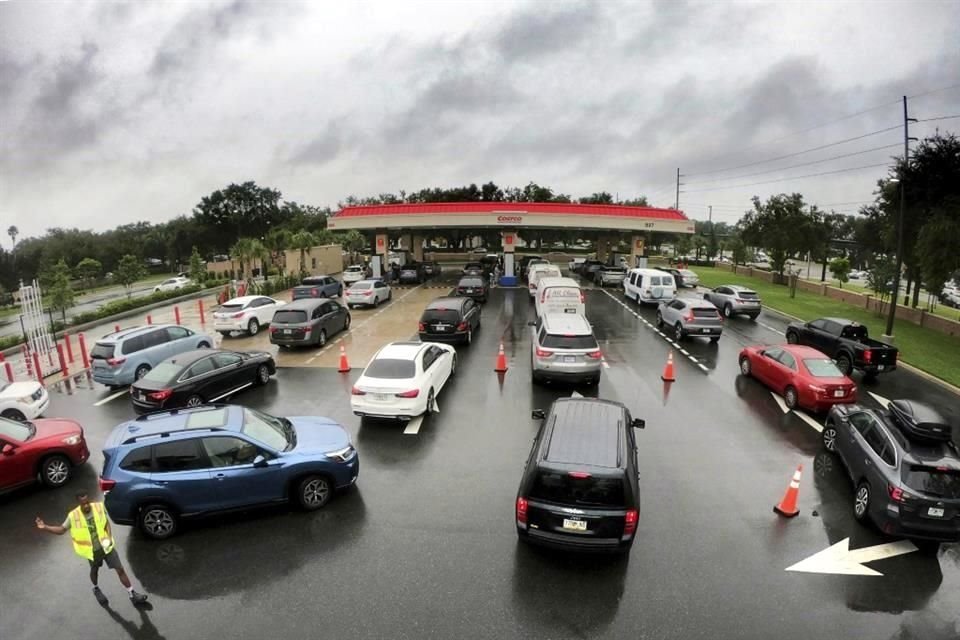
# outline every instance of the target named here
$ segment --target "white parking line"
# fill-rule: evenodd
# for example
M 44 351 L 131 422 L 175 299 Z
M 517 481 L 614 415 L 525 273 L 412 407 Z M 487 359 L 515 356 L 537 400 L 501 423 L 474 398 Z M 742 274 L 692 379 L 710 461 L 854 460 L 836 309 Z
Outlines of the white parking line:
M 758 322 L 757 323 L 757 324 L 781 336 L 785 336 L 785 333 L 784 333 L 773 327 L 764 323 Z
M 699 368 L 705 372 L 709 372 L 709 370 L 707 367 L 700 363 L 697 363 Z
M 791 410 L 787 406 L 782 398 L 777 394 L 771 391 L 771 394 L 784 414 L 787 413 Z
M 684 348 L 680 348 L 680 351 L 683 355 L 688 356 L 690 355 L 688 351 L 687 352 Z
M 805 413 L 797 410 L 793 410 L 792 414 L 794 414 L 800 418 L 815 430 L 819 433 L 823 431 L 823 427 L 811 417 Z
M 417 435 L 422 424 L 423 420 L 423 415 L 415 417 L 409 422 L 403 432 L 404 434 L 409 435 Z
M 98 407 L 103 405 L 109 402 L 126 394 L 130 391 L 128 389 L 124 389 L 117 392 L 100 400 L 93 404 L 94 407 Z
M 868 394 L 884 408 L 886 408 L 890 401 L 888 399 L 873 392 L 868 392 Z

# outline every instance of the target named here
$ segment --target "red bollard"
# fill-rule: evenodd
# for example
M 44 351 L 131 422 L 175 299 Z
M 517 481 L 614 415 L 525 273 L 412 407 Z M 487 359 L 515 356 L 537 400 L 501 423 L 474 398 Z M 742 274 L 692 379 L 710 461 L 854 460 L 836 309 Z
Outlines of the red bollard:
M 198 300 L 198 301 L 200 320 L 201 325 L 204 325 L 205 323 L 204 304 L 202 299 Z
M 72 364 L 74 363 L 74 358 L 71 339 L 70 334 L 65 332 L 64 335 L 64 341 L 66 348 L 67 357 L 68 361 Z
M 4 363 L 5 361 L 5 359 L 2 352 L 0 352 L 0 363 Z
M 81 333 L 79 336 L 79 342 L 81 354 L 82 361 L 84 369 L 89 369 L 90 365 L 85 342 L 85 336 Z
M 57 352 L 62 375 L 64 378 L 69 377 L 69 372 L 66 361 L 62 344 L 57 343 L 56 348 Z
M 120 325 L 118 324 L 116 325 L 115 326 L 115 331 L 116 333 L 120 332 Z
M 179 308 L 178 306 L 175 306 L 174 310 L 175 318 L 175 323 L 178 325 L 182 324 L 181 323 L 181 318 Z
M 39 356 L 37 352 L 33 352 L 32 355 L 33 368 L 33 372 L 38 382 L 42 385 L 44 385 L 43 374 L 40 365 L 40 361 Z
M 6 374 L 7 380 L 12 383 L 14 380 L 14 373 L 12 365 L 10 362 L 4 362 L 4 366 Z
M 152 325 L 152 319 L 151 315 L 148 314 L 146 318 L 147 323 L 148 325 Z

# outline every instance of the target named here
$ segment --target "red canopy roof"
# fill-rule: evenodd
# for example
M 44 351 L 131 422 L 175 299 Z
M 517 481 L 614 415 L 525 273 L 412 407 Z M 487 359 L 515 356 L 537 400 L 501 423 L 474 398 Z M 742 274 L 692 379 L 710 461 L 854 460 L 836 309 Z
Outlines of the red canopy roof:
M 448 213 L 460 215 L 502 213 L 520 213 L 524 214 L 610 216 L 670 220 L 689 220 L 682 212 L 672 209 L 615 205 L 562 203 L 502 202 L 446 202 L 444 203 L 424 203 L 350 206 L 344 208 L 334 215 L 339 218 L 384 215 L 434 215 Z

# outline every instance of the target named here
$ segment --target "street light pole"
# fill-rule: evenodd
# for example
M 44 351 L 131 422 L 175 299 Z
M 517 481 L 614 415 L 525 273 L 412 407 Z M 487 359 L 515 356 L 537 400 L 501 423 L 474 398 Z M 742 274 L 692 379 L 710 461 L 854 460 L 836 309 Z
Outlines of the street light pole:
M 907 96 L 903 96 L 904 138 L 904 149 L 903 166 L 904 172 L 900 175 L 898 180 L 900 193 L 900 211 L 897 223 L 897 240 L 895 266 L 895 270 L 893 278 L 893 289 L 891 293 L 886 328 L 885 337 L 893 338 L 893 329 L 896 312 L 897 300 L 899 294 L 900 282 L 903 259 L 904 231 L 904 223 L 906 210 L 905 189 L 906 185 L 904 179 L 909 160 L 909 123 L 917 120 L 908 117 Z

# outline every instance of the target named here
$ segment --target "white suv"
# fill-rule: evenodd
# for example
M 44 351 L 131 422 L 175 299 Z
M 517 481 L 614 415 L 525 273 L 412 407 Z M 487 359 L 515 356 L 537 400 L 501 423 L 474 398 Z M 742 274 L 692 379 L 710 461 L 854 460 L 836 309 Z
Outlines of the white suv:
M 169 291 L 178 290 L 188 286 L 192 283 L 190 279 L 186 277 L 177 277 L 168 279 L 162 282 L 154 288 L 154 292 Z

